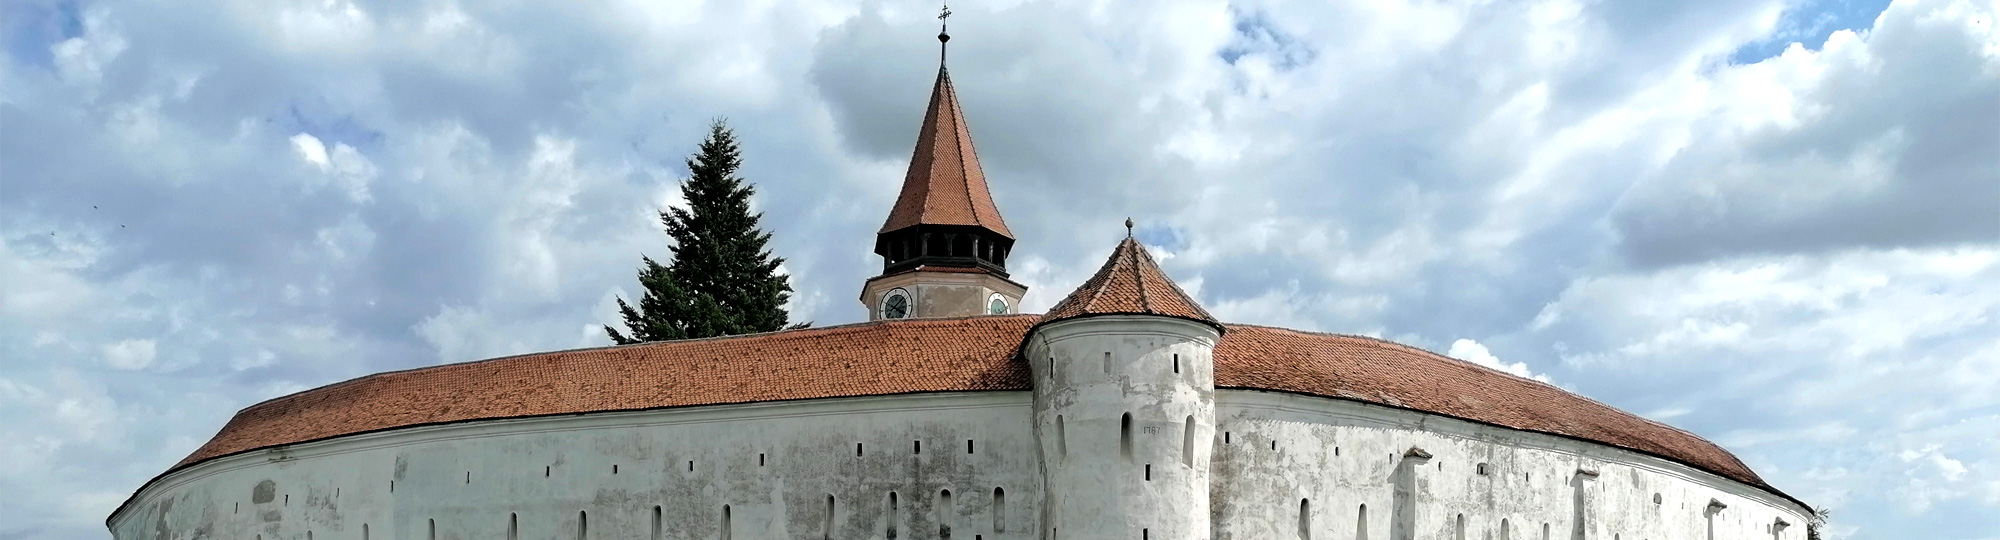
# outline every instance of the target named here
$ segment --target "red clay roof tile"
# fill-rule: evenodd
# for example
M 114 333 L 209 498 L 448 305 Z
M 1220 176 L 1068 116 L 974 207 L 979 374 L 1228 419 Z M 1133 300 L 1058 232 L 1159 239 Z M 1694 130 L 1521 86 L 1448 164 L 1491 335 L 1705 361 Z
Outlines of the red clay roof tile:
M 941 67 L 900 194 L 880 233 L 886 233 L 918 225 L 959 225 L 983 227 L 1007 238 L 1013 238 L 991 198 L 966 122 L 947 71 Z
M 1111 255 L 1095 274 L 1047 313 L 1039 322 L 1044 323 L 1079 317 L 1115 314 L 1158 315 L 1196 320 L 1222 329 L 1221 325 L 1164 274 L 1144 247 L 1129 235 L 1114 250 Z

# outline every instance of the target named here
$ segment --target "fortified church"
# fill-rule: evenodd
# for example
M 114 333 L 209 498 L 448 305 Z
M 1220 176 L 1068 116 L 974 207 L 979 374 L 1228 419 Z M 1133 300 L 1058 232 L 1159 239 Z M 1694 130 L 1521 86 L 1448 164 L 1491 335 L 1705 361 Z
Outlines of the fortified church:
M 1560 389 L 1385 340 L 1219 322 L 1179 288 L 1134 238 L 1116 242 L 1099 271 L 1044 315 L 1017 313 L 1024 286 L 1008 279 L 1007 261 L 1016 241 L 993 202 L 949 74 L 941 65 L 901 191 L 874 243 L 884 270 L 861 287 L 870 322 L 742 336 L 550 352 L 376 374 L 265 401 L 242 410 L 201 448 L 138 489 L 106 522 L 117 540 L 626 540 L 1229 540 L 1800 539 L 1810 511 L 1709 440 Z

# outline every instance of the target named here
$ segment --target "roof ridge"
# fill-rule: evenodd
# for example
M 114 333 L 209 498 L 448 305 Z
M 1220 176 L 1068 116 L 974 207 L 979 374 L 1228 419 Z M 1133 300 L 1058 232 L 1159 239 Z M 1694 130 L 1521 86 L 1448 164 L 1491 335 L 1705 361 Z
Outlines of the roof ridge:
M 1129 266 L 1133 275 L 1142 309 L 1150 312 L 1154 309 L 1147 291 L 1145 276 L 1140 272 L 1138 257 L 1144 256 L 1150 259 L 1150 254 L 1134 253 L 1145 250 L 1144 245 L 1129 235 L 1126 242 L 1132 244 L 1132 249 L 1127 250 L 1127 258 L 1132 260 Z
M 948 69 L 940 64 L 940 75 L 944 89 L 948 97 L 947 101 L 950 111 L 948 118 L 952 125 L 952 136 L 954 148 L 959 154 L 958 165 L 960 187 L 968 193 L 965 206 L 974 223 L 983 226 L 984 221 L 970 195 L 972 188 L 967 163 L 968 150 L 964 140 L 960 136 L 961 132 L 970 132 L 963 115 L 962 107 L 958 103 L 954 84 L 948 74 Z M 976 159 L 976 154 L 972 159 Z

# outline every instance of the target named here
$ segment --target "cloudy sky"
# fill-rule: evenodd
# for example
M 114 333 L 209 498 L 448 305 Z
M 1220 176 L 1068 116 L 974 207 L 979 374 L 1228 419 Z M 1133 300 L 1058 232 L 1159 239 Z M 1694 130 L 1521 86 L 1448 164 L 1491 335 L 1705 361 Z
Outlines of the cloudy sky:
M 1097 267 L 1131 215 L 1169 273 L 1226 320 L 1386 337 L 1554 383 L 1721 442 L 1783 490 L 1834 511 L 1838 537 L 1949 539 L 2000 538 L 2000 2 L 1992 0 L 1705 0 L 965 2 L 952 5 L 952 70 L 996 199 L 1020 241 L 1011 262 L 1031 312 L 1046 309 Z M 653 212 L 676 201 L 682 164 L 712 117 L 727 117 L 746 147 L 746 173 L 797 290 L 793 318 L 828 325 L 860 321 L 859 285 L 880 267 L 868 248 L 897 191 L 936 65 L 934 2 L 517 2 L 330 0 L 150 2 L 11 0 L 0 2 L 0 477 L 0 540 L 106 538 L 101 520 L 136 487 L 197 447 L 241 406 L 371 372 L 602 343 L 614 298 L 633 294 L 638 256 L 667 254 Z

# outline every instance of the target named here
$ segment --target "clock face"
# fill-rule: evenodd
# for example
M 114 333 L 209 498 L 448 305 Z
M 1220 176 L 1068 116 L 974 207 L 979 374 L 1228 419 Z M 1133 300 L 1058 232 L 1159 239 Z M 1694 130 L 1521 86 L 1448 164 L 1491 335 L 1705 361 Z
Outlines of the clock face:
M 900 288 L 890 291 L 885 297 L 882 307 L 883 318 L 896 319 L 906 318 L 909 314 L 910 302 L 907 292 Z
M 1007 303 L 1005 299 L 997 294 L 994 294 L 989 301 L 989 314 L 996 315 L 1006 314 L 1008 309 Z

